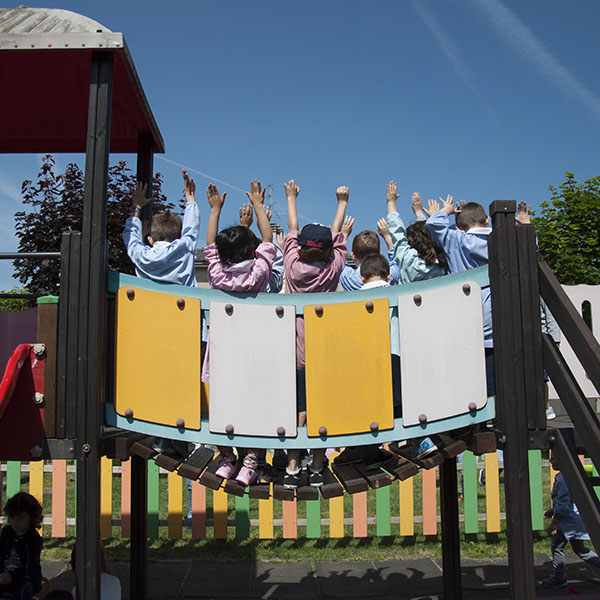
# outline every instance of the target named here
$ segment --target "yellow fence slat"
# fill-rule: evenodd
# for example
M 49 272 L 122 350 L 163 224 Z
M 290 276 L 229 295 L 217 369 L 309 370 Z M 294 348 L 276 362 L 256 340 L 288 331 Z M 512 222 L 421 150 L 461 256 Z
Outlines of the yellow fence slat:
M 499 475 L 498 452 L 485 454 L 485 471 L 486 501 L 487 529 L 487 533 L 495 533 L 500 532 L 500 492 Z
M 228 531 L 227 523 L 228 513 L 228 495 L 221 487 L 221 489 L 213 491 L 213 515 L 214 539 L 227 539 Z
M 44 461 L 36 461 L 30 463 L 29 486 L 29 493 L 37 499 L 39 503 L 43 506 L 43 475 Z M 42 534 L 42 528 L 40 528 L 38 533 Z
M 178 475 L 176 471 L 168 472 L 168 539 L 180 539 L 182 536 L 182 513 L 183 509 L 182 486 L 183 478 Z
M 329 499 L 330 521 L 330 538 L 344 538 L 344 496 L 339 496 Z
M 101 472 L 100 525 L 100 531 L 101 537 L 105 538 L 112 537 L 112 467 L 113 461 L 103 456 L 101 459 Z
M 273 498 L 271 494 L 270 499 L 259 499 L 259 539 L 273 539 Z
M 399 502 L 400 524 L 400 535 L 405 536 L 414 536 L 414 482 L 412 477 L 403 481 L 399 481 Z
M 131 470 L 132 460 L 128 459 L 127 461 L 121 461 L 121 535 L 124 539 L 130 537 L 131 533 Z

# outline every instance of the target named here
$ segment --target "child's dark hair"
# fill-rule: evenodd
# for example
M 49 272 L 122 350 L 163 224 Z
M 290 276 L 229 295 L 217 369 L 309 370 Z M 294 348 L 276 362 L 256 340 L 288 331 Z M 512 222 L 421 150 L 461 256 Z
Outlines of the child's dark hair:
M 42 507 L 36 498 L 30 494 L 23 492 L 19 492 L 6 501 L 4 512 L 9 518 L 21 513 L 26 513 L 29 517 L 31 521 L 31 528 L 34 529 L 40 527 L 43 521 L 42 511 L 43 511 Z
M 469 202 L 461 206 L 460 213 L 456 215 L 456 227 L 465 231 L 472 227 L 486 227 L 488 220 L 488 218 L 484 208 L 480 204 L 473 202 Z
M 298 250 L 301 260 L 308 263 L 327 262 L 329 259 L 333 250 L 332 248 L 320 248 L 308 246 L 301 246 Z
M 234 226 L 222 230 L 217 235 L 215 241 L 221 263 L 225 264 L 238 263 L 255 257 L 255 251 L 260 242 L 256 236 L 249 228 L 241 226 Z
M 354 237 L 352 245 L 352 251 L 356 260 L 361 260 L 368 255 L 375 253 L 379 253 L 380 249 L 380 242 L 377 233 L 371 230 L 365 230 L 360 232 Z
M 436 244 L 431 234 L 427 231 L 426 226 L 424 221 L 417 221 L 406 228 L 407 241 L 411 247 L 417 250 L 419 258 L 423 260 L 427 265 L 431 265 L 437 263 L 443 268 L 447 268 L 447 260 L 444 252 L 442 248 Z
M 387 280 L 390 272 L 389 265 L 389 261 L 384 256 L 379 253 L 373 253 L 364 257 L 360 266 L 360 275 L 367 281 L 374 277 L 377 277 L 383 280 Z
M 178 215 L 174 214 L 168 210 L 153 217 L 150 234 L 154 242 L 159 241 L 163 241 L 172 242 L 181 237 L 182 227 L 182 220 Z

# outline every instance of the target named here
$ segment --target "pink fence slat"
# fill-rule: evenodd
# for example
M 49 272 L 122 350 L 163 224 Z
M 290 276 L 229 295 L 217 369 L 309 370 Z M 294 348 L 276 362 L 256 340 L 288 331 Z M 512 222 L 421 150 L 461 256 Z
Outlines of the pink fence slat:
M 282 504 L 283 532 L 283 539 L 297 539 L 298 536 L 297 531 L 297 500 L 295 497 L 293 501 L 283 501 Z
M 197 480 L 192 482 L 192 539 L 206 539 L 206 487 L 202 485 Z
M 124 538 L 129 538 L 131 534 L 131 460 L 121 461 L 121 536 Z
M 355 494 L 352 496 L 353 502 L 353 537 L 358 538 L 367 537 L 368 533 L 367 528 L 367 492 L 363 491 Z
M 428 470 L 422 470 L 422 486 L 423 490 L 422 494 L 423 502 L 423 535 L 437 535 L 437 500 L 436 477 L 437 469 L 433 468 Z
M 52 462 L 52 516 L 51 537 L 66 537 L 66 486 L 67 460 L 57 459 Z

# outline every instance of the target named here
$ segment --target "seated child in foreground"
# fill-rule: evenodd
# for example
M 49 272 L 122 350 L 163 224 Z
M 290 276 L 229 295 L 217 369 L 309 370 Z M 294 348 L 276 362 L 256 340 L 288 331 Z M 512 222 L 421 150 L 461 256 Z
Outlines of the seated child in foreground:
M 218 232 L 219 221 L 226 194 L 221 195 L 215 185 L 209 185 L 207 195 L 211 210 L 207 232 L 207 246 L 205 250 L 205 256 L 208 263 L 208 280 L 211 288 L 234 292 L 265 292 L 269 283 L 276 254 L 276 246 L 272 243 L 273 235 L 264 207 L 265 190 L 261 188 L 261 184 L 255 180 L 251 185 L 251 193 L 246 193 L 256 214 L 258 227 L 262 237 L 261 242 L 249 228 L 240 225 L 227 228 Z M 228 479 L 236 476 L 236 480 L 243 485 L 249 485 L 256 480 L 258 472 L 258 458 L 256 450 L 247 450 L 241 464 L 236 458 L 232 447 L 220 446 L 221 462 L 215 475 Z M 208 344 L 203 364 L 202 381 L 209 382 L 209 359 Z
M 338 206 L 331 229 L 318 224 L 308 224 L 298 231 L 298 221 L 296 201 L 300 189 L 293 180 L 284 185 L 288 202 L 288 219 L 289 231 L 284 240 L 284 263 L 287 293 L 330 292 L 336 291 L 347 253 L 346 238 L 342 231 L 349 192 L 347 186 L 338 187 L 336 191 Z M 306 422 L 305 343 L 303 317 L 296 317 L 296 335 L 298 426 L 304 426 Z M 288 464 L 283 484 L 289 488 L 297 488 L 300 482 L 299 450 L 289 450 L 288 455 Z M 325 449 L 315 449 L 313 453 L 312 461 L 309 466 L 309 478 L 311 486 L 320 486 L 324 482 L 322 473 Z
M 42 508 L 36 498 L 28 493 L 20 492 L 9 499 L 6 503 L 4 510 L 8 523 L 2 529 L 0 536 L 0 598 L 8 597 L 29 600 L 42 589 L 42 575 L 40 561 L 42 546 L 42 540 L 36 529 L 42 525 Z

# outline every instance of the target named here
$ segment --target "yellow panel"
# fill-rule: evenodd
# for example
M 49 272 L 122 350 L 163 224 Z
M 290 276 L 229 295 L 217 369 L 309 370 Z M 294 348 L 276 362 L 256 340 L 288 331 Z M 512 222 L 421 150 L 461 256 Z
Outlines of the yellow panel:
M 328 305 L 322 306 L 318 314 L 314 306 L 305 306 L 306 366 L 307 415 L 307 431 L 309 436 L 319 436 L 319 428 L 325 427 L 328 435 L 350 434 L 370 431 L 371 423 L 377 423 L 380 430 L 393 428 L 393 411 L 389 311 L 387 298 L 369 301 Z M 372 310 L 367 309 L 372 303 Z
M 123 416 L 128 408 L 132 410 L 134 418 L 156 423 L 174 426 L 179 419 L 183 419 L 187 429 L 200 429 L 200 415 L 201 393 L 200 389 L 201 351 L 200 343 L 201 323 L 200 299 L 186 298 L 136 288 L 120 288 L 117 294 L 116 369 L 116 411 Z
M 486 496 L 487 532 L 492 533 L 500 532 L 500 497 L 499 480 L 498 457 L 498 452 L 485 454 L 485 474 Z

